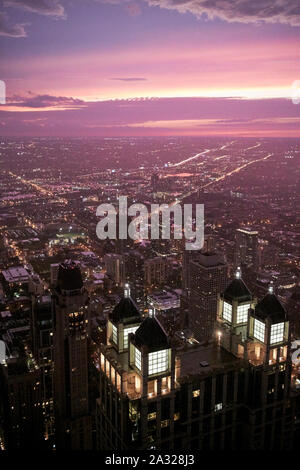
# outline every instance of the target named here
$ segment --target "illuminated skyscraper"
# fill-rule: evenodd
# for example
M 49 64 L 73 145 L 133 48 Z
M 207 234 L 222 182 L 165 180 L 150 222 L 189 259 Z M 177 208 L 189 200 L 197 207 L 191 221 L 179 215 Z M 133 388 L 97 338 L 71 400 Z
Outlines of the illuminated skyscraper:
M 116 451 L 154 449 L 165 451 L 192 450 L 291 449 L 294 431 L 293 408 L 290 390 L 291 372 L 289 352 L 289 325 L 283 308 L 274 294 L 270 293 L 255 306 L 255 301 L 241 278 L 237 277 L 219 298 L 218 326 L 213 341 L 201 344 L 183 334 L 168 336 L 156 317 L 148 317 L 141 324 L 135 307 L 128 298 L 121 301 L 109 321 L 107 343 L 99 348 L 100 397 L 97 401 L 97 449 Z M 133 328 L 124 347 L 124 329 L 122 325 L 126 319 L 126 328 Z

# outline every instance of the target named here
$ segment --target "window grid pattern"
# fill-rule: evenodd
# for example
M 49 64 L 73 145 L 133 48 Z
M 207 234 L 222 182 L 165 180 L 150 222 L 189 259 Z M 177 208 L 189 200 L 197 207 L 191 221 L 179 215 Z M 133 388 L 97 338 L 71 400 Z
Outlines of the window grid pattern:
M 283 341 L 284 331 L 284 324 L 283 322 L 271 326 L 270 344 L 273 344 L 278 343 Z
M 224 302 L 223 309 L 223 318 L 226 320 L 231 323 L 232 321 L 232 305 L 226 302 Z
M 123 344 L 123 348 L 126 349 L 128 348 L 128 335 L 131 333 L 135 333 L 136 329 L 137 331 L 138 326 L 134 327 L 124 329 L 124 335 Z
M 254 337 L 259 340 L 259 341 L 264 342 L 265 336 L 265 324 L 262 322 L 256 319 L 254 319 Z
M 168 367 L 168 350 L 161 350 L 163 351 L 154 352 L 149 354 L 148 357 L 148 369 L 149 375 L 155 374 L 167 371 Z
M 250 307 L 250 304 L 245 304 L 247 305 L 241 305 L 237 307 L 237 323 L 247 323 L 248 319 L 248 311 Z
M 118 341 L 117 328 L 115 325 L 112 325 L 112 337 L 113 341 L 117 346 Z
M 136 348 L 134 348 L 134 362 L 136 367 L 141 371 L 141 352 Z

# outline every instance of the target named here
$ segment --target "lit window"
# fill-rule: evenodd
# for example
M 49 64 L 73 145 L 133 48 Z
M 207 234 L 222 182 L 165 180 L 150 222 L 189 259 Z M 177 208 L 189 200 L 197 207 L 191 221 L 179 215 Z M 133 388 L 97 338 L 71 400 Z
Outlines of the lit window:
M 248 319 L 248 311 L 250 307 L 250 304 L 245 304 L 247 305 L 242 305 L 238 306 L 237 311 L 237 323 L 247 323 Z
M 256 319 L 254 319 L 254 337 L 259 340 L 259 341 L 264 342 L 265 334 L 265 324 L 262 322 Z
M 222 410 L 223 406 L 223 404 L 221 403 L 219 403 L 215 405 L 215 412 L 220 411 Z
M 149 354 L 148 358 L 149 362 L 149 375 L 160 373 L 166 371 L 168 368 L 168 350 L 161 350 L 163 351 L 154 352 Z
M 224 302 L 223 309 L 223 318 L 226 320 L 231 323 L 232 321 L 232 305 L 226 302 Z
M 148 420 L 152 420 L 156 419 L 156 412 L 151 412 L 153 413 L 149 413 L 148 416 Z
M 138 326 L 134 327 L 124 329 L 124 336 L 123 345 L 124 349 L 127 349 L 128 347 L 128 335 L 131 333 L 135 333 L 136 329 L 137 331 Z
M 140 371 L 141 369 L 141 352 L 136 348 L 134 348 L 134 356 L 135 354 L 134 361 L 135 365 Z
M 169 426 L 170 420 L 168 419 L 164 420 L 162 420 L 161 423 L 161 427 L 163 428 Z
M 113 341 L 117 346 L 117 327 L 114 325 L 112 325 L 112 337 Z
M 273 344 L 278 343 L 283 341 L 284 329 L 284 324 L 283 322 L 271 326 L 271 333 L 270 340 L 270 344 Z
M 199 397 L 200 395 L 200 390 L 195 390 L 194 389 L 193 394 L 194 399 L 195 397 Z

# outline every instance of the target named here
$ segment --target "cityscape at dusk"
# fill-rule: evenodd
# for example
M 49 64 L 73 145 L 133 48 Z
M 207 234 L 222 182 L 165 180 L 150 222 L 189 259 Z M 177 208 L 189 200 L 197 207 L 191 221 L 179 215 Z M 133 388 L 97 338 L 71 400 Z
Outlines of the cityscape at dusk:
M 299 0 L 4 0 L 0 2 L 1 81 L 5 93 L 0 99 L 0 455 L 13 450 L 74 451 L 94 450 L 103 456 L 103 463 L 134 467 L 155 464 L 195 466 L 204 451 L 296 451 L 300 436 L 300 288 L 299 255 L 300 63 L 300 13 Z M 191 249 L 188 221 L 197 240 L 198 228 L 202 230 L 201 246 Z M 119 202 L 127 199 L 129 208 L 124 214 Z M 196 219 L 203 208 L 204 220 Z

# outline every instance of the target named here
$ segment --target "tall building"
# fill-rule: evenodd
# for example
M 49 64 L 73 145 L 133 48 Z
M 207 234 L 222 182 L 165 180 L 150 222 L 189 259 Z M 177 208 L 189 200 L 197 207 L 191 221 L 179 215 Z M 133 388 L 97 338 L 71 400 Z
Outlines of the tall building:
M 218 294 L 225 289 L 227 282 L 227 264 L 224 260 L 223 256 L 217 253 L 211 252 L 206 252 L 202 253 L 198 253 L 194 260 L 190 260 L 190 268 L 189 272 L 190 284 L 190 305 L 189 322 L 187 326 L 192 330 L 197 340 L 201 341 L 211 339 L 214 329 L 216 317 Z
M 243 266 L 252 267 L 255 269 L 257 269 L 259 265 L 259 255 L 258 232 L 248 228 L 240 228 L 236 230 L 235 251 L 235 266 Z
M 23 450 L 44 448 L 42 400 L 41 371 L 34 359 L 27 345 L 23 344 L 22 333 L 26 328 L 16 328 L 15 331 L 11 330 L 7 334 L 9 341 L 9 355 L 0 366 L 0 399 L 2 411 L 2 433 L 0 446 L 8 450 L 22 449 Z
M 50 284 L 51 286 L 55 286 L 57 283 L 58 274 L 59 268 L 59 263 L 54 263 L 50 265 Z
M 44 296 L 32 297 L 32 311 L 31 326 L 32 352 L 36 362 L 40 368 L 41 378 L 41 404 L 43 412 L 44 430 L 44 438 L 53 445 L 54 439 L 54 390 L 53 377 L 54 371 L 53 348 L 53 334 L 52 315 L 51 296 Z
M 122 287 L 124 286 L 125 282 L 125 261 L 123 255 L 113 253 L 109 253 L 104 256 L 104 260 L 106 268 L 107 274 L 114 282 L 117 286 Z
M 88 370 L 88 333 L 89 299 L 83 283 L 79 265 L 70 262 L 59 265 L 57 285 L 53 291 L 54 356 L 54 398 L 55 412 L 56 446 L 60 449 L 88 449 L 92 447 L 91 436 L 91 418 L 89 408 Z
M 152 192 L 155 194 L 158 190 L 159 178 L 158 172 L 157 174 L 156 172 L 152 174 L 151 179 Z
M 165 283 L 167 279 L 169 272 L 170 262 L 167 257 L 161 257 L 159 256 L 154 258 L 145 260 L 144 267 L 145 281 L 145 285 L 149 287 L 154 286 L 158 286 Z
M 283 308 L 274 294 L 270 293 L 256 305 L 254 299 L 241 279 L 235 279 L 218 301 L 219 305 L 218 326 L 216 340 L 203 344 L 180 335 L 169 338 L 156 317 L 147 317 L 135 331 L 129 334 L 127 348 L 121 348 L 124 341 L 123 330 L 118 328 L 119 320 L 123 321 L 125 316 L 128 322 L 136 328 L 139 318 L 134 307 L 129 301 L 117 307 L 119 314 L 114 320 L 115 334 L 110 326 L 106 345 L 100 345 L 100 397 L 97 401 L 97 449 L 116 451 L 154 449 L 162 451 L 179 450 L 235 450 L 258 449 L 273 450 L 291 448 L 295 426 L 290 390 L 291 372 L 289 352 L 289 325 Z M 223 306 L 231 304 L 231 310 Z

